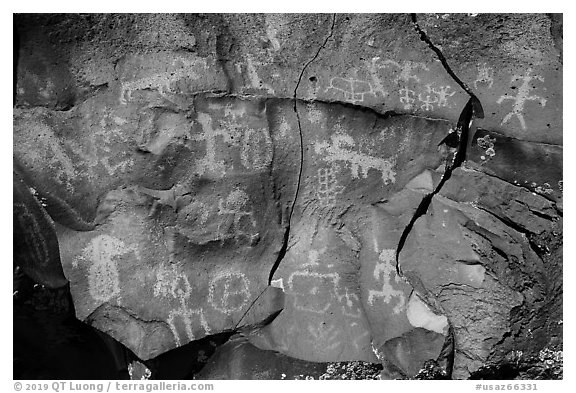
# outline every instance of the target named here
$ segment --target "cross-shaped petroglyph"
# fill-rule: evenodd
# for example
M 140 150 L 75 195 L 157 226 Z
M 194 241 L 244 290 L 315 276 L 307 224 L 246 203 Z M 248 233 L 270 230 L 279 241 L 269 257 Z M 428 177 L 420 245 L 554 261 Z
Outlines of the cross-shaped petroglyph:
M 216 159 L 217 148 L 215 139 L 220 138 L 225 142 L 231 142 L 231 136 L 233 136 L 230 131 L 221 129 L 214 129 L 212 117 L 205 113 L 198 113 L 197 119 L 202 128 L 202 132 L 200 133 L 191 135 L 190 139 L 194 141 L 201 141 L 205 142 L 205 148 L 206 152 L 204 157 L 196 160 L 196 165 L 195 172 L 201 175 L 208 173 L 221 177 L 225 175 L 226 169 L 224 161 Z
M 523 76 L 517 75 L 513 75 L 511 79 L 511 85 L 518 81 L 522 81 L 521 85 L 518 88 L 518 92 L 516 96 L 511 96 L 507 94 L 501 96 L 497 101 L 498 104 L 502 104 L 506 100 L 513 100 L 512 111 L 507 114 L 502 120 L 501 125 L 508 122 L 513 116 L 517 117 L 521 125 L 522 129 L 526 130 L 526 126 L 524 116 L 524 108 L 526 101 L 538 101 L 543 108 L 547 102 L 546 98 L 536 95 L 530 95 L 530 91 L 536 88 L 530 83 L 535 80 L 542 82 L 544 82 L 544 78 L 539 75 L 531 75 L 533 69 L 529 68 Z
M 156 283 L 154 287 L 154 296 L 160 296 L 166 298 L 172 298 L 179 301 L 179 307 L 170 311 L 168 315 L 167 322 L 172 332 L 177 346 L 181 346 L 182 342 L 177 324 L 179 320 L 183 322 L 185 334 L 188 341 L 192 341 L 197 338 L 194 332 L 193 322 L 198 321 L 205 334 L 209 334 L 211 331 L 206 320 L 202 309 L 192 309 L 187 303 L 192 294 L 192 287 L 186 275 L 178 272 L 173 264 L 168 269 L 163 263 L 159 268 L 156 274 Z
M 249 287 L 249 281 L 243 273 L 237 272 L 226 272 L 215 276 L 210 282 L 209 287 L 209 295 L 208 299 L 211 305 L 217 310 L 225 314 L 230 314 L 236 312 L 241 311 L 248 302 L 251 295 Z
M 372 307 L 376 298 L 382 298 L 384 302 L 388 304 L 394 298 L 398 299 L 398 304 L 394 307 L 393 311 L 397 314 L 401 312 L 405 305 L 405 296 L 402 290 L 398 290 L 393 288 L 391 280 L 392 276 L 397 284 L 401 281 L 395 270 L 395 250 L 391 249 L 383 249 L 379 255 L 379 260 L 376 264 L 373 274 L 375 279 L 378 281 L 382 278 L 382 290 L 369 290 L 368 298 L 368 302 Z
M 339 185 L 336 176 L 338 172 L 338 167 L 334 162 L 329 168 L 319 168 L 317 173 L 318 181 L 318 188 L 316 192 L 318 200 L 323 207 L 332 207 L 336 205 L 338 195 L 342 193 L 345 187 Z
M 429 90 L 425 97 L 427 98 L 423 99 L 422 97 L 422 93 L 418 93 L 418 98 L 420 102 L 425 103 L 419 107 L 423 110 L 429 111 L 434 109 L 434 106 L 431 104 L 434 104 L 438 102 L 438 97 L 433 97 L 429 94 L 433 91 Z M 429 84 L 428 87 L 430 86 Z
M 325 141 L 315 142 L 314 147 L 315 153 L 321 156 L 322 159 L 327 162 L 341 162 L 350 167 L 351 174 L 353 178 L 368 177 L 368 171 L 372 169 L 380 171 L 384 184 L 394 183 L 396 173 L 393 169 L 396 161 L 392 158 L 388 159 L 379 158 L 375 157 L 355 151 L 356 143 L 352 137 L 345 133 L 338 132 L 331 135 L 331 143 Z
M 478 90 L 478 84 L 488 85 L 488 88 L 491 88 L 494 82 L 494 68 L 490 67 L 485 63 L 478 65 L 478 74 L 474 83 L 474 87 Z

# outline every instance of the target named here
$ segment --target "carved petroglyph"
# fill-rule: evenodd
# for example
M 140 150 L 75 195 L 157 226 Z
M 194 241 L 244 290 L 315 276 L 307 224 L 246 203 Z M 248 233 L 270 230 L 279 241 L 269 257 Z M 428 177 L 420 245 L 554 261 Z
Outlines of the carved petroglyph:
M 379 255 L 379 262 L 377 262 L 374 271 L 374 278 L 379 282 L 382 276 L 382 290 L 369 290 L 368 297 L 368 303 L 373 307 L 375 299 L 382 298 L 385 303 L 390 303 L 393 299 L 397 299 L 398 303 L 394 307 L 393 312 L 397 314 L 401 312 L 405 305 L 405 297 L 403 291 L 392 288 L 391 278 L 393 277 L 396 283 L 401 282 L 400 278 L 395 271 L 395 250 L 391 249 L 383 249 Z
M 119 126 L 125 124 L 125 120 L 107 113 L 99 122 L 100 129 L 96 129 L 88 133 L 87 140 L 87 148 L 79 145 L 72 141 L 66 141 L 67 146 L 78 156 L 81 158 L 80 163 L 87 166 L 91 172 L 100 165 L 109 176 L 114 176 L 127 171 L 133 166 L 134 160 L 129 157 L 128 151 L 124 151 L 119 154 L 111 150 L 119 143 L 128 143 L 129 139 Z M 87 173 L 78 172 L 82 175 L 86 175 Z M 112 160 L 116 161 L 113 164 Z
M 485 63 L 478 65 L 478 73 L 475 81 L 474 82 L 474 87 L 478 90 L 478 84 L 485 85 L 491 89 L 494 82 L 494 68 L 490 67 Z
M 391 60 L 386 60 L 380 61 L 380 57 L 374 57 L 373 62 L 374 66 L 380 69 L 388 68 L 389 66 L 394 67 L 398 69 L 394 82 L 398 83 L 402 81 L 406 84 L 412 80 L 416 82 L 420 82 L 420 79 L 418 75 L 415 74 L 416 70 L 420 69 L 424 71 L 429 71 L 429 69 L 424 63 L 418 62 L 408 61 L 404 61 L 401 63 Z
M 399 97 L 400 102 L 405 106 L 402 107 L 406 110 L 409 110 L 413 108 L 413 105 L 416 100 L 415 98 L 416 92 L 406 87 L 404 87 L 399 90 L 400 98 Z
M 324 247 L 319 250 L 310 250 L 308 254 L 308 262 L 300 266 L 308 269 L 295 271 L 288 276 L 287 285 L 290 290 L 294 295 L 294 306 L 297 310 L 319 314 L 324 314 L 333 304 L 331 300 L 335 300 L 337 306 L 341 306 L 342 314 L 351 318 L 361 318 L 360 300 L 357 294 L 351 292 L 345 286 L 342 290 L 340 283 L 340 275 L 335 272 L 322 273 L 315 270 L 321 267 L 320 258 L 326 251 L 328 247 Z
M 206 152 L 204 157 L 196 161 L 196 165 L 195 172 L 201 175 L 208 173 L 221 177 L 225 174 L 226 170 L 224 161 L 216 159 L 216 139 L 220 138 L 225 142 L 231 142 L 231 131 L 220 129 L 214 129 L 212 125 L 213 121 L 209 115 L 205 113 L 198 113 L 197 119 L 202 128 L 202 133 L 191 135 L 190 139 L 194 141 L 200 141 L 205 142 L 205 148 Z
M 423 110 L 430 111 L 434 109 L 434 106 L 431 104 L 435 104 L 438 102 L 438 98 L 429 94 L 425 94 L 425 99 L 422 98 L 422 93 L 419 93 L 418 96 L 419 101 L 423 103 L 424 104 L 419 107 Z M 430 85 L 427 85 L 428 89 L 428 93 L 430 93 L 431 92 Z
M 331 306 L 329 299 L 333 298 L 339 284 L 340 276 L 336 273 L 323 273 L 304 271 L 296 271 L 291 274 L 288 279 L 288 285 L 290 289 L 295 294 L 294 307 L 299 310 L 320 314 L 324 314 Z
M 439 107 L 444 107 L 448 106 L 448 98 L 456 94 L 454 91 L 449 94 L 449 90 L 451 90 L 451 86 L 440 86 L 437 90 L 430 84 L 426 84 L 426 89 L 425 93 L 418 93 L 418 100 L 424 104 L 419 107 L 423 110 L 428 111 L 434 110 L 434 103 Z
M 251 295 L 249 287 L 249 281 L 243 273 L 237 272 L 227 272 L 215 276 L 211 281 L 209 287 L 209 295 L 208 299 L 211 305 L 217 310 L 225 314 L 231 314 L 242 310 L 247 305 Z
M 307 327 L 308 332 L 313 338 L 315 343 L 322 343 L 324 350 L 332 350 L 343 344 L 338 340 L 339 333 L 340 331 L 333 325 L 327 325 L 326 322 L 319 321 L 317 324 L 309 323 Z
M 42 232 L 39 224 L 33 214 L 31 213 L 26 205 L 22 203 L 14 203 L 13 208 L 21 229 L 24 230 L 23 239 L 27 246 L 28 251 L 30 252 L 34 263 L 38 263 L 42 266 L 46 266 L 49 261 L 49 251 L 45 240 L 42 236 Z
M 444 107 L 448 106 L 448 98 L 453 96 L 455 95 L 455 91 L 448 93 L 452 86 L 446 85 L 448 86 L 439 86 L 438 90 L 435 89 L 430 86 L 432 85 L 426 85 L 427 89 L 428 90 L 432 93 L 435 93 L 437 96 L 437 105 L 440 107 Z
M 332 207 L 336 205 L 338 195 L 342 193 L 345 187 L 339 185 L 337 179 L 337 175 L 339 171 L 339 167 L 334 162 L 329 168 L 319 168 L 317 174 L 318 182 L 318 186 L 316 193 L 317 198 L 321 205 L 325 207 Z
M 342 94 L 344 96 L 344 100 L 353 104 L 356 104 L 364 101 L 365 95 L 370 94 L 375 96 L 376 94 L 370 83 L 359 79 L 351 78 L 334 77 L 330 80 L 329 85 L 326 89 L 326 91 L 332 90 Z
M 536 81 L 544 82 L 544 78 L 539 75 L 531 75 L 533 69 L 529 68 L 523 76 L 517 75 L 513 75 L 511 79 L 511 85 L 518 81 L 522 82 L 518 88 L 518 92 L 516 96 L 511 96 L 507 94 L 501 96 L 497 101 L 498 104 L 502 104 L 506 100 L 513 100 L 512 110 L 502 120 L 501 125 L 508 122 L 513 116 L 517 117 L 521 125 L 522 129 L 526 130 L 526 126 L 524 116 L 524 108 L 526 101 L 538 101 L 543 108 L 547 102 L 546 98 L 536 95 L 530 95 L 530 91 L 535 88 L 531 81 L 538 80 Z
M 168 298 L 172 298 L 178 300 L 178 307 L 170 311 L 168 315 L 167 322 L 172 332 L 177 346 L 181 346 L 182 342 L 178 327 L 179 320 L 183 323 L 187 340 L 192 341 L 196 338 L 195 333 L 194 322 L 200 323 L 196 330 L 202 329 L 205 334 L 210 334 L 210 329 L 201 308 L 196 310 L 190 308 L 187 303 L 192 294 L 192 288 L 187 276 L 177 271 L 175 266 L 171 264 L 168 269 L 163 263 L 159 268 L 156 274 L 156 283 L 154 287 L 154 296 Z
M 206 60 L 201 58 L 190 59 L 179 55 L 168 64 L 164 65 L 166 71 L 154 73 L 146 77 L 129 81 L 121 81 L 121 90 L 119 100 L 122 105 L 126 105 L 129 100 L 132 100 L 132 95 L 134 91 L 143 90 L 157 90 L 163 98 L 168 98 L 168 94 L 173 93 L 172 84 L 180 80 L 185 79 L 197 80 L 201 77 L 197 69 L 199 65 L 203 68 L 206 68 Z
M 394 183 L 396 173 L 393 169 L 396 161 L 392 158 L 388 159 L 379 158 L 375 157 L 355 151 L 356 143 L 350 135 L 338 131 L 331 136 L 331 142 L 315 142 L 314 146 L 315 154 L 322 155 L 322 159 L 327 162 L 341 162 L 350 167 L 351 174 L 353 178 L 368 177 L 368 171 L 372 169 L 380 171 L 384 184 Z
M 230 239 L 234 239 L 237 241 L 241 238 L 247 238 L 250 243 L 259 235 L 256 231 L 257 223 L 253 211 L 246 210 L 246 206 L 250 200 L 248 194 L 241 189 L 237 188 L 230 193 L 225 199 L 220 199 L 218 203 L 218 216 L 222 216 L 219 222 L 218 228 L 218 232 L 221 236 L 221 240 Z M 232 222 L 230 224 L 230 217 Z
M 105 234 L 93 238 L 87 246 L 83 249 L 83 253 L 72 261 L 73 267 L 77 267 L 80 261 L 88 261 L 90 264 L 88 275 L 88 286 L 89 292 L 93 299 L 102 302 L 108 301 L 120 295 L 119 274 L 116 259 L 118 257 L 133 252 L 138 260 L 140 259 L 139 251 L 136 245 L 127 245 L 119 239 Z
M 247 168 L 257 171 L 263 171 L 269 166 L 272 160 L 273 149 L 271 147 L 273 143 L 267 131 L 262 129 L 257 130 L 251 129 L 246 129 L 243 134 L 241 151 L 240 155 L 242 164 Z
M 271 164 L 273 151 L 272 146 L 272 141 L 266 129 L 260 129 L 256 130 L 244 127 L 237 127 L 229 122 L 224 122 L 230 127 L 226 128 L 217 128 L 213 127 L 213 119 L 207 113 L 198 113 L 198 122 L 202 128 L 202 132 L 189 136 L 192 141 L 205 142 L 205 146 L 206 152 L 204 157 L 196 160 L 196 165 L 195 172 L 201 175 L 210 174 L 220 177 L 224 176 L 229 168 L 225 165 L 224 161 L 216 158 L 218 149 L 217 140 L 230 146 L 241 146 L 240 156 L 242 165 L 249 169 L 256 171 L 263 171 Z M 230 114 L 233 119 L 242 114 L 230 111 Z

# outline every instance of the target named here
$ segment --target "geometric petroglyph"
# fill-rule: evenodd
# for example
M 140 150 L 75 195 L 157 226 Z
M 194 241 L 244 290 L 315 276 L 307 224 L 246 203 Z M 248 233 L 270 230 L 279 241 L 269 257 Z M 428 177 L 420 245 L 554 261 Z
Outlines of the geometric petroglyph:
M 77 267 L 79 261 L 88 261 L 90 264 L 88 275 L 88 286 L 89 292 L 92 298 L 100 302 L 106 302 L 120 294 L 119 274 L 115 258 L 133 251 L 137 259 L 141 259 L 136 245 L 128 246 L 121 240 L 106 234 L 93 238 L 87 246 L 83 249 L 82 254 L 73 260 L 73 266 Z
M 209 295 L 208 299 L 211 305 L 217 310 L 225 314 L 230 314 L 242 310 L 249 300 L 251 295 L 249 287 L 249 281 L 243 273 L 237 272 L 230 272 L 217 275 L 211 281 L 209 285 Z
M 379 281 L 382 275 L 383 282 L 381 290 L 369 290 L 368 297 L 368 303 L 373 307 L 375 298 L 382 298 L 384 302 L 388 304 L 393 298 L 397 298 L 398 304 L 394 307 L 393 312 L 397 314 L 401 312 L 405 305 L 405 299 L 404 292 L 401 290 L 394 289 L 391 282 L 391 274 L 397 284 L 401 281 L 399 276 L 395 272 L 395 256 L 396 250 L 392 249 L 385 249 L 379 253 L 379 262 L 376 263 L 374 271 L 374 278 Z
M 241 237 L 248 239 L 250 244 L 260 235 L 256 232 L 257 222 L 254 216 L 254 212 L 246 210 L 246 206 L 249 201 L 249 197 L 246 192 L 236 187 L 225 199 L 220 198 L 218 202 L 218 216 L 222 216 L 218 225 L 218 233 L 222 241 L 229 239 L 234 239 L 238 242 Z
M 487 66 L 487 63 L 483 63 L 478 65 L 478 74 L 475 81 L 474 80 L 474 85 L 475 89 L 478 89 L 478 84 L 488 85 L 488 88 L 492 88 L 494 81 L 494 68 Z
M 517 75 L 513 75 L 511 79 L 511 84 L 518 81 L 522 81 L 521 85 L 518 88 L 517 96 L 510 96 L 506 93 L 500 97 L 497 101 L 498 104 L 502 104 L 506 100 L 514 100 L 512 110 L 502 120 L 501 125 L 508 122 L 513 116 L 517 117 L 521 125 L 522 129 L 526 129 L 525 119 L 523 114 L 526 101 L 538 101 L 543 108 L 546 104 L 547 100 L 541 96 L 535 95 L 530 96 L 530 90 L 535 89 L 532 83 L 533 80 L 537 80 L 544 83 L 544 78 L 539 75 L 531 75 L 532 70 L 530 67 L 523 76 Z
M 20 227 L 20 229 L 24 231 L 21 235 L 26 244 L 28 250 L 31 254 L 32 260 L 31 262 L 40 264 L 40 266 L 46 266 L 50 259 L 48 247 L 44 238 L 43 238 L 40 226 L 33 214 L 31 214 L 26 205 L 22 203 L 14 203 L 13 206 L 14 212 L 18 220 Z
M 319 168 L 317 172 L 318 182 L 318 188 L 316 191 L 317 198 L 321 205 L 325 207 L 331 207 L 335 206 L 338 195 L 342 193 L 345 187 L 338 185 L 337 176 L 339 169 L 338 165 L 336 163 L 332 163 L 330 167 L 326 168 Z
M 156 273 L 156 283 L 154 287 L 154 296 L 177 299 L 179 303 L 177 307 L 169 312 L 167 322 L 172 332 L 177 346 L 180 346 L 182 342 L 179 331 L 184 330 L 187 338 L 187 342 L 192 341 L 196 338 L 194 332 L 202 329 L 205 334 L 210 334 L 210 329 L 203 313 L 202 309 L 193 309 L 189 307 L 187 303 L 192 294 L 192 287 L 186 275 L 178 272 L 173 264 L 168 268 L 162 263 Z M 178 324 L 183 324 L 183 329 L 178 329 Z
M 314 147 L 315 153 L 319 155 L 325 152 L 322 156 L 322 159 L 327 162 L 334 162 L 339 161 L 350 167 L 352 177 L 357 178 L 360 176 L 367 179 L 369 170 L 373 169 L 381 172 L 383 183 L 387 184 L 391 182 L 395 182 L 395 172 L 393 168 L 395 164 L 395 159 L 386 159 L 374 157 L 356 151 L 356 143 L 350 135 L 340 132 L 335 132 L 331 137 L 332 143 L 324 141 L 319 142 L 315 142 Z

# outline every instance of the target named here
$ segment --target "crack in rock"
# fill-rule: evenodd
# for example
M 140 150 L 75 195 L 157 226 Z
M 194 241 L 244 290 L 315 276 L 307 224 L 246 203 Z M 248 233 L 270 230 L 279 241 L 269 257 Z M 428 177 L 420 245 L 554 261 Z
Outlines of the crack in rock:
M 291 221 L 297 200 L 300 188 L 303 169 L 304 151 L 302 130 L 300 117 L 297 106 L 298 103 L 297 92 L 302 79 L 305 72 L 312 62 L 316 60 L 322 50 L 333 35 L 336 19 L 336 14 L 332 14 L 332 22 L 330 32 L 316 53 L 314 57 L 305 64 L 301 72 L 296 85 L 293 96 L 294 104 L 293 108 L 297 118 L 300 144 L 300 163 L 296 191 L 288 217 L 286 230 L 284 237 L 283 245 L 275 262 L 270 272 L 268 283 L 271 284 L 273 276 L 285 254 L 286 254 L 291 225 Z

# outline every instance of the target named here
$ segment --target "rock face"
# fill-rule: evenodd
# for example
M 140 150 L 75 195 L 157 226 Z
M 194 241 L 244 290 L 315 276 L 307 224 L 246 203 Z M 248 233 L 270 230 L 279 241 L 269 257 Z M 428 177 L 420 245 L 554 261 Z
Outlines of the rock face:
M 555 15 L 457 14 L 398 14 L 80 15 L 15 15 L 19 42 L 14 117 L 15 223 L 35 217 L 38 224 L 16 234 L 24 267 L 38 258 L 44 268 L 24 270 L 37 282 L 45 277 L 57 287 L 69 281 L 77 318 L 114 337 L 145 361 L 213 334 L 241 332 L 241 346 L 230 341 L 210 358 L 204 376 L 235 378 L 277 378 L 283 373 L 268 365 L 256 377 L 233 363 L 265 355 L 295 375 L 310 362 L 319 362 L 318 374 L 327 370 L 320 363 L 358 361 L 380 363 L 383 378 L 411 378 L 435 360 L 444 376 L 463 380 L 496 369 L 516 350 L 532 356 L 542 350 L 562 350 L 562 20 Z M 444 183 L 424 214 L 415 221 L 398 256 L 399 240 L 423 198 L 437 187 L 457 148 L 439 144 L 455 125 L 471 93 L 480 100 L 485 117 L 474 120 L 465 163 Z

